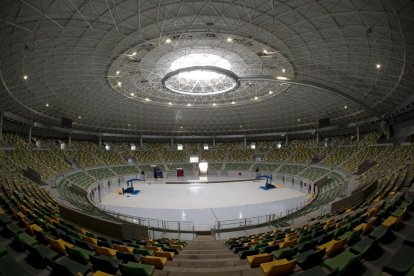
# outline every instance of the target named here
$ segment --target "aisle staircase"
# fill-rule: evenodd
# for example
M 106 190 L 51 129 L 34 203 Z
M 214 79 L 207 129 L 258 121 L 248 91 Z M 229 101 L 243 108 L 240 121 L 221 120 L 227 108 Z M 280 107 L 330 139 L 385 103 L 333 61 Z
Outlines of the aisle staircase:
M 224 275 L 228 276 L 253 275 L 263 275 L 259 268 L 255 269 L 251 269 L 246 260 L 239 258 L 237 254 L 234 254 L 225 246 L 223 241 L 216 241 L 210 236 L 199 236 L 193 241 L 189 242 L 187 246 L 175 257 L 173 262 L 168 262 L 162 271 L 159 270 L 155 271 L 154 276 L 160 276 L 197 275 Z

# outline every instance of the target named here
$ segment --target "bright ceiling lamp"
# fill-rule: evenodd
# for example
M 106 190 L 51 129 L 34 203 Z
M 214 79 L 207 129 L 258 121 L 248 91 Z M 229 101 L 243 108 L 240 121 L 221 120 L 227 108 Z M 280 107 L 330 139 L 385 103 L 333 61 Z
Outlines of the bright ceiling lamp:
M 229 61 L 224 58 L 217 55 L 212 54 L 196 53 L 193 54 L 186 55 L 178 58 L 172 62 L 170 67 L 171 71 L 175 71 L 179 69 L 192 67 L 197 66 L 213 66 L 228 70 L 232 69 Z M 193 70 L 180 73 L 180 77 L 191 80 L 213 80 L 217 79 L 221 77 L 221 75 L 215 72 L 207 72 L 200 69 L 198 70 Z
M 162 81 L 163 87 L 170 91 L 181 94 L 195 96 L 207 96 L 221 94 L 237 89 L 239 86 L 238 76 L 231 71 L 231 65 L 228 60 L 218 55 L 201 53 L 193 53 L 175 59 L 171 64 L 170 69 L 171 71 L 165 75 Z

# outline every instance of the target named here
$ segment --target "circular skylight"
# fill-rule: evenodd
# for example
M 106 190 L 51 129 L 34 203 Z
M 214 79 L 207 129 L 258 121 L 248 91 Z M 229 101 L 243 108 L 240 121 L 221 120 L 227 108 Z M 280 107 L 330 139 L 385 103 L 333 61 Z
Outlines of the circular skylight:
M 167 74 L 162 80 L 163 86 L 170 91 L 181 94 L 196 96 L 205 96 L 221 94 L 234 90 L 239 86 L 238 77 L 233 72 L 219 67 L 211 66 L 192 66 L 178 69 Z
M 162 82 L 165 88 L 173 92 L 186 95 L 199 96 L 204 96 L 220 94 L 228 92 L 237 88 L 238 84 L 236 75 L 230 71 L 231 65 L 228 60 L 218 55 L 205 53 L 192 53 L 180 57 L 172 61 L 170 68 L 170 73 L 166 74 Z
M 231 69 L 231 65 L 229 61 L 224 58 L 214 54 L 198 53 L 193 53 L 178 58 L 172 62 L 170 67 L 171 71 L 175 71 L 179 69 L 192 67 L 197 66 L 213 66 L 229 70 Z M 208 71 L 200 69 L 196 70 L 185 71 L 178 74 L 181 80 L 195 81 L 199 80 L 204 81 L 210 81 L 219 80 L 223 77 L 222 74 L 212 71 Z

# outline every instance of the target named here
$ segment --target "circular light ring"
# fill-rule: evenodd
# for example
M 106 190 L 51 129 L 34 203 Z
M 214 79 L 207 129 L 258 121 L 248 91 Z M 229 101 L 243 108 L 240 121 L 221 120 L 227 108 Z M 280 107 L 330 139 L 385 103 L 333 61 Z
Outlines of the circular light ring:
M 236 74 L 229 70 L 224 69 L 219 67 L 211 66 L 190 66 L 192 67 L 181 68 L 174 71 L 167 73 L 161 80 L 163 88 L 169 91 L 176 93 L 185 95 L 198 96 L 208 96 L 222 94 L 236 90 L 240 86 L 240 82 L 238 77 Z M 172 86 L 168 84 L 168 81 L 177 76 L 181 73 L 186 72 L 194 72 L 196 71 L 206 71 L 215 73 L 227 78 L 231 81 L 231 85 L 229 85 L 223 89 L 212 91 L 205 91 L 199 92 L 187 91 L 181 90 Z M 195 83 L 198 81 L 194 81 Z

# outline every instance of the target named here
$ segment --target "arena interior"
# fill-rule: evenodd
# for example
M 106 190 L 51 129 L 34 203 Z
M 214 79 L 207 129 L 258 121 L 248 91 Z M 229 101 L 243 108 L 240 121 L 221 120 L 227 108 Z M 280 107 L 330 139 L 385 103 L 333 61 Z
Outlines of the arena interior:
M 181 0 L 1 0 L 0 8 L 0 275 L 13 276 L 196 275 L 414 275 L 414 2 L 407 0 L 250 0 Z

